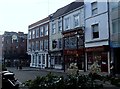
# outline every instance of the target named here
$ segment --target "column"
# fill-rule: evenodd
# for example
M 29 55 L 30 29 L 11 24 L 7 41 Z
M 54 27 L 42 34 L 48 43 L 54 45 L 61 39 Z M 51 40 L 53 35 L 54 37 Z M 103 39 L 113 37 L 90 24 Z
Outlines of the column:
M 31 53 L 31 60 L 30 67 L 34 66 L 33 65 L 33 55 Z
M 41 67 L 42 69 L 43 61 L 43 54 L 41 54 Z
M 85 66 L 84 64 L 85 68 L 85 71 L 87 71 L 87 65 L 88 67 L 87 62 L 87 53 L 85 51 Z
M 39 67 L 39 54 L 37 54 L 37 67 Z
M 45 67 L 47 67 L 47 60 L 46 57 L 47 59 L 46 55 L 47 56 L 45 52 Z

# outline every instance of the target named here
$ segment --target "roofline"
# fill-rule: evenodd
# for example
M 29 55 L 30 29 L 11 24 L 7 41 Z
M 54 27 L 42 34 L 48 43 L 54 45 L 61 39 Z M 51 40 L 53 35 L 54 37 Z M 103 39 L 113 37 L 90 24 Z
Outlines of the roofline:
M 77 10 L 82 8 L 86 5 L 83 5 L 79 7 L 66 13 L 62 15 L 52 19 L 52 20 L 59 19 L 57 18 L 62 17 L 71 13 L 74 11 L 78 11 Z

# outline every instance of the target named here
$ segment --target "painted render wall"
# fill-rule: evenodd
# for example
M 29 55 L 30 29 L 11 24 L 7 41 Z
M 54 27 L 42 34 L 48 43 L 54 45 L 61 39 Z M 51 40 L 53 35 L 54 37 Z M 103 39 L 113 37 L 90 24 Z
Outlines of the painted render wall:
M 109 34 L 108 25 L 108 15 L 107 6 L 107 2 L 98 2 L 98 14 L 93 16 L 91 14 L 91 3 L 95 0 L 93 0 L 90 2 L 86 2 L 88 0 L 85 0 L 85 43 L 85 47 L 93 47 L 97 46 L 108 45 Z M 92 32 L 91 25 L 96 24 L 98 23 L 99 25 L 99 38 L 95 39 L 92 38 Z

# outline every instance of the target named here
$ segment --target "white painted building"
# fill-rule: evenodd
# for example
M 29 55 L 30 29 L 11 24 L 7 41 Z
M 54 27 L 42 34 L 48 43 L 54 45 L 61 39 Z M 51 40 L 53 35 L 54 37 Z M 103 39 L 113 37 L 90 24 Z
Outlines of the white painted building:
M 110 72 L 109 67 L 110 67 L 109 63 L 110 61 L 109 42 L 109 27 L 108 23 L 109 25 L 108 18 L 108 4 L 107 0 L 104 0 L 104 2 L 100 2 L 99 0 L 92 0 L 89 2 L 86 0 L 84 0 L 85 8 L 85 40 L 86 54 L 85 52 L 86 58 L 85 56 L 86 60 L 86 70 L 89 70 L 91 65 L 95 62 L 93 61 L 98 61 L 99 67 L 100 67 L 102 72 Z

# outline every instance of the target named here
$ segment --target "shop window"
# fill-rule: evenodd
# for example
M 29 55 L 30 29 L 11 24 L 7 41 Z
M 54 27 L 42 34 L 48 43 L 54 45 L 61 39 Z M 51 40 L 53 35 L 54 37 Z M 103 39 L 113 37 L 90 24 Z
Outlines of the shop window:
M 69 48 L 69 38 L 65 38 L 65 49 Z
M 55 64 L 60 65 L 62 61 L 61 62 L 61 57 L 59 56 L 60 57 L 55 57 Z

